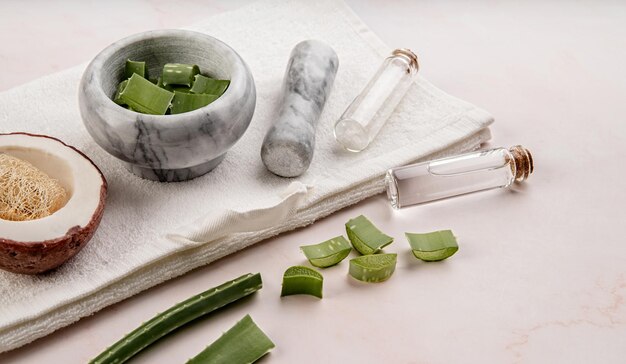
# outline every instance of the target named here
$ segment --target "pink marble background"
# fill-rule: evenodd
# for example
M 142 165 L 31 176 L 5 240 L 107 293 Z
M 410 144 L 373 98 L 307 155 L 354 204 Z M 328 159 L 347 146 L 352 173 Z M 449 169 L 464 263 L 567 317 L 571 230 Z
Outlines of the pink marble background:
M 617 1 L 576 1 L 510 2 L 487 0 L 468 2 L 348 1 L 354 10 L 390 46 L 412 47 L 421 57 L 421 73 L 440 88 L 489 110 L 496 116 L 493 145 L 523 144 L 534 153 L 537 169 L 528 182 L 512 191 L 493 191 L 394 212 L 381 194 L 301 230 L 281 236 L 145 292 L 20 349 L 0 355 L 1 363 L 79 363 L 87 361 L 141 322 L 174 303 L 239 274 L 241 267 L 262 272 L 266 285 L 257 297 L 167 338 L 134 360 L 138 363 L 179 363 L 194 355 L 248 312 L 278 345 L 263 363 L 624 363 L 626 356 L 626 247 L 623 228 L 626 217 L 625 161 L 626 157 L 626 3 Z M 131 33 L 155 28 L 184 26 L 214 14 L 241 6 L 249 1 L 29 1 L 3 0 L 0 4 L 0 91 L 89 60 L 109 43 Z M 340 233 L 344 222 L 360 213 L 369 216 L 384 231 L 401 238 L 403 232 L 451 228 L 459 238 L 460 252 L 441 264 L 421 264 L 400 253 L 398 270 L 391 280 L 381 285 L 362 285 L 346 276 L 347 263 L 325 271 L 325 298 L 320 302 L 305 296 L 279 300 L 281 274 L 287 266 L 304 262 L 296 246 L 326 240 L 330 231 Z M 402 251 L 405 242 L 399 238 L 394 251 Z

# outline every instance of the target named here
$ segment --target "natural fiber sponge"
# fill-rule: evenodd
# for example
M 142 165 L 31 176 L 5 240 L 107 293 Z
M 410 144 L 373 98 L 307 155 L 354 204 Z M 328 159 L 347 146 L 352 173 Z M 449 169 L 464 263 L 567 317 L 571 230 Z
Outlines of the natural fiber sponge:
M 52 178 L 28 162 L 7 154 L 0 153 L 0 219 L 15 221 L 33 220 L 49 216 L 64 206 L 68 199 L 67 193 L 57 180 Z

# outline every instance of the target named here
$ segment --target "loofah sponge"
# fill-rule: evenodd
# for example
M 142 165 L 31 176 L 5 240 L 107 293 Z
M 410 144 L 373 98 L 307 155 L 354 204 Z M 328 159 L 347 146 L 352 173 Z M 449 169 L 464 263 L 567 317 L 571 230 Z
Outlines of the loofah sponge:
M 67 200 L 67 194 L 64 188 L 54 179 L 28 162 L 0 152 L 0 219 L 15 221 L 21 221 L 39 219 L 50 215 L 63 207 Z

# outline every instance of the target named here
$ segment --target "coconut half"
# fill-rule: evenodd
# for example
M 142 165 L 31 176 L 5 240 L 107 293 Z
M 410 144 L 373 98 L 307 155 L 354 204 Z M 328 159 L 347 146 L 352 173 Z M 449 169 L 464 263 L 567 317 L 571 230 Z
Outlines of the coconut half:
M 12 221 L 0 219 L 0 268 L 9 271 L 17 273 L 34 274 L 44 272 L 59 266 L 77 253 L 90 240 L 97 228 L 103 215 L 107 190 L 107 183 L 103 175 L 96 165 L 80 151 L 53 137 L 23 133 L 0 134 L 0 153 L 4 153 L 28 162 L 58 181 L 66 191 L 67 199 L 64 206 L 50 215 L 42 218 L 24 221 Z

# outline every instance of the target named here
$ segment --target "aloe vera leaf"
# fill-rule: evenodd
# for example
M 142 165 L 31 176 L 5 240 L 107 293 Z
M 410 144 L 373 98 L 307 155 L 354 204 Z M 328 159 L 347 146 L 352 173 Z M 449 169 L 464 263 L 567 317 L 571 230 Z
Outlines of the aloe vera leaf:
M 345 225 L 347 234 L 354 248 L 362 254 L 365 255 L 378 253 L 384 247 L 392 243 L 394 239 L 378 230 L 365 216 L 361 215 L 348 221 Z
M 211 103 L 216 100 L 219 96 L 212 95 L 198 94 L 191 94 L 183 92 L 178 91 L 174 91 L 174 97 L 172 101 L 171 112 L 173 114 L 178 114 L 198 109 L 207 105 Z
M 349 242 L 342 236 L 338 236 L 336 237 L 315 245 L 301 246 L 300 248 L 311 264 L 316 267 L 323 268 L 329 267 L 339 263 L 348 256 L 352 248 Z
M 246 316 L 196 356 L 188 361 L 187 364 L 203 364 L 207 363 L 216 364 L 233 364 L 254 363 L 276 346 L 271 340 L 255 323 L 249 315 Z
M 262 288 L 262 280 L 259 273 L 254 274 L 249 273 L 201 293 L 175 305 L 144 323 L 89 362 L 93 364 L 119 364 L 123 363 L 160 338 L 174 330 L 186 324 L 219 308 L 238 300 L 255 292 Z
M 144 78 L 136 74 L 132 74 L 127 84 L 120 94 L 120 99 L 135 110 L 142 113 L 160 115 L 164 115 L 169 107 L 173 97 L 174 93 L 163 89 L 153 84 Z
M 188 86 L 170 85 L 166 85 L 168 86 L 163 86 L 161 87 L 171 92 L 175 92 L 175 91 L 183 93 L 190 93 L 190 89 Z
M 120 82 L 117 88 L 116 93 L 113 100 L 116 103 L 120 105 L 126 105 L 125 103 L 120 97 L 121 92 L 122 92 L 128 83 L 128 80 L 122 80 L 124 81 Z
M 226 90 L 230 84 L 230 80 L 219 80 L 210 78 L 200 74 L 195 76 L 195 79 L 191 88 L 191 93 L 202 94 L 222 95 Z
M 312 268 L 301 266 L 293 266 L 286 270 L 283 277 L 281 297 L 291 295 L 304 294 L 311 295 L 322 299 L 323 281 L 323 276 L 318 272 Z
M 349 274 L 355 279 L 366 282 L 382 282 L 390 278 L 395 270 L 397 258 L 397 254 L 393 253 L 389 254 L 384 254 L 364 255 L 350 260 Z
M 198 65 L 183 64 L 175 63 L 169 63 L 164 65 L 162 75 L 162 82 L 164 86 L 171 85 L 183 85 L 191 87 L 194 80 L 194 76 L 200 73 Z
M 458 251 L 458 245 L 456 239 L 451 230 L 443 230 L 420 234 L 412 233 L 405 233 L 411 247 L 413 253 L 416 258 L 426 261 L 439 261 L 450 257 Z
M 182 85 L 173 85 L 171 84 L 167 85 L 163 85 L 162 80 L 163 79 L 159 76 L 157 80 L 156 85 L 171 92 L 177 91 L 186 93 L 190 93 L 190 87 Z
M 125 66 L 125 70 L 124 74 L 126 79 L 129 79 L 133 74 L 137 74 L 142 77 L 148 79 L 147 74 L 146 63 L 142 61 L 135 61 L 127 60 Z

